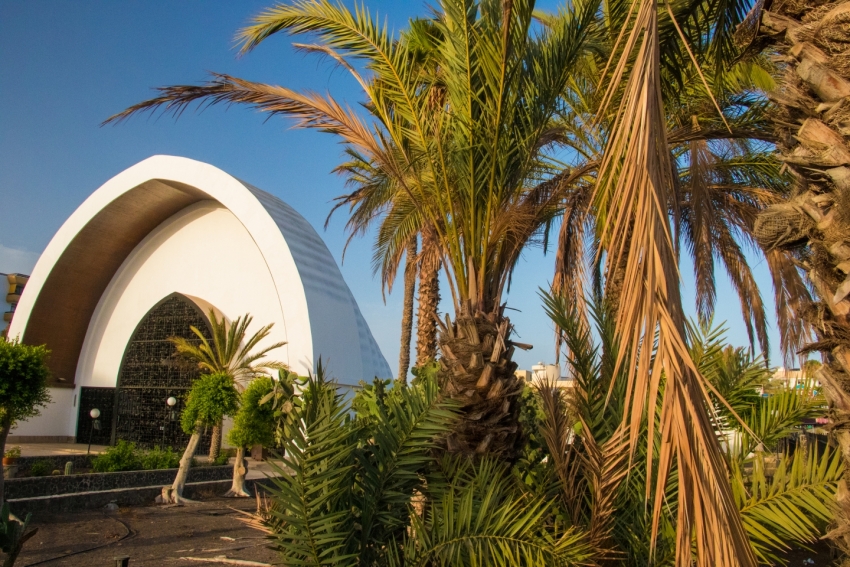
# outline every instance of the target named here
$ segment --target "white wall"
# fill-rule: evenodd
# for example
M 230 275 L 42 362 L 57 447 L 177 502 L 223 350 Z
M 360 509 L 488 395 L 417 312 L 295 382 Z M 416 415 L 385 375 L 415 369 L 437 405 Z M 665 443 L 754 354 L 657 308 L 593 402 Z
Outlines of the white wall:
M 40 408 L 40 415 L 18 423 L 9 433 L 13 436 L 71 436 L 76 434 L 76 417 L 78 410 L 76 403 L 78 403 L 78 389 L 64 388 L 48 388 L 51 399 L 51 403 L 45 408 Z M 10 443 L 14 443 L 14 439 L 10 439 Z M 69 423 L 73 424 L 69 430 Z

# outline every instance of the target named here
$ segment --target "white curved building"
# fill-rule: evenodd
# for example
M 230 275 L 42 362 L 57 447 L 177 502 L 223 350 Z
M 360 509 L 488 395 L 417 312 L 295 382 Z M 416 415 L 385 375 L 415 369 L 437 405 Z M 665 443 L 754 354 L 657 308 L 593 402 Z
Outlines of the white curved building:
M 265 324 L 274 323 L 268 342 L 286 341 L 286 345 L 272 354 L 301 374 L 313 369 L 319 358 L 341 384 L 352 385 L 392 374 L 330 252 L 312 226 L 284 202 L 210 165 L 181 157 L 153 156 L 118 174 L 93 193 L 60 228 L 38 261 L 18 305 L 8 334 L 30 344 L 45 344 L 51 349 L 52 403 L 39 417 L 18 425 L 12 435 L 23 441 L 31 437 L 60 441 L 92 434 L 88 408 L 108 405 L 112 395 L 114 416 L 104 415 L 100 440 L 122 438 L 121 427 L 157 421 L 162 413 L 165 393 L 180 394 L 188 385 L 162 350 L 163 337 L 177 328 L 188 330 L 187 320 L 203 327 L 209 308 L 230 320 L 249 312 L 254 318 L 249 334 Z

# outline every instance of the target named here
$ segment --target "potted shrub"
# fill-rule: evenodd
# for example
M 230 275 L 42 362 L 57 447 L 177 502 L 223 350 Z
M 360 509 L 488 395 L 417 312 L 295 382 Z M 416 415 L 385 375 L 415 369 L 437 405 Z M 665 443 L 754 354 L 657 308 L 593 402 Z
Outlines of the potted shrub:
M 5 451 L 2 461 L 3 465 L 12 465 L 16 464 L 21 455 L 21 449 L 18 445 Z

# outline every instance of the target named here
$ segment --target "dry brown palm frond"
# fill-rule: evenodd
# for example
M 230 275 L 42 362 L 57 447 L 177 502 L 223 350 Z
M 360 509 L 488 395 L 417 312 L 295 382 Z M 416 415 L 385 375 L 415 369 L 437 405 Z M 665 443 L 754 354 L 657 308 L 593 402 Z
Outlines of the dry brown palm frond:
M 594 201 L 608 276 L 624 262 L 616 327 L 623 344 L 616 364 L 628 373 L 622 434 L 628 439 L 631 455 L 635 455 L 642 419 L 657 406 L 663 372 L 665 384 L 658 423 L 661 440 L 658 456 L 659 467 L 654 479 L 648 474 L 646 492 L 653 500 L 652 542 L 657 541 L 667 476 L 674 465 L 678 468 L 680 487 L 678 494 L 676 565 L 690 567 L 694 559 L 699 567 L 756 566 L 756 560 L 729 487 L 727 470 L 708 413 L 706 383 L 691 362 L 684 337 L 684 320 L 678 282 L 679 276 L 668 216 L 673 184 L 661 87 L 660 41 L 658 31 L 658 3 L 654 0 L 635 0 L 634 21 L 621 54 L 616 61 L 600 116 L 605 115 L 615 87 L 627 81 L 605 152 Z M 655 439 L 657 421 L 650 416 L 648 438 Z M 655 458 L 652 442 L 647 445 L 648 463 Z
M 781 351 L 785 353 L 799 353 L 804 346 L 812 340 L 814 333 L 806 318 L 802 316 L 807 307 L 811 305 L 813 301 L 812 296 L 791 256 L 790 252 L 777 249 L 773 249 L 765 253 L 766 261 L 772 277 L 775 292 L 777 325 L 786 331 L 781 336 Z M 790 355 L 786 354 L 786 358 L 791 359 Z
M 573 420 L 570 415 L 569 403 L 563 390 L 552 383 L 544 382 L 537 384 L 536 389 L 541 401 L 544 418 L 540 426 L 540 430 L 552 460 L 552 466 L 556 473 L 561 491 L 562 500 L 574 523 L 578 522 L 584 485 L 578 482 L 581 462 L 573 443 Z

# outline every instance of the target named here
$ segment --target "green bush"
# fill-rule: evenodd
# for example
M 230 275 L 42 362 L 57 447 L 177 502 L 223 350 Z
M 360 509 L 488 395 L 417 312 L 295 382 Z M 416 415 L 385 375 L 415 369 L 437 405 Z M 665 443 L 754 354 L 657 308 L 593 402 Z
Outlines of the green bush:
M 115 446 L 111 447 L 104 453 L 93 459 L 92 464 L 92 468 L 94 472 L 112 472 L 138 470 L 142 468 L 141 463 L 141 459 L 134 443 L 119 440 Z
M 179 466 L 180 456 L 170 446 L 163 449 L 157 446 L 150 450 L 143 453 L 140 457 L 141 466 L 143 470 L 153 470 L 175 468 Z
M 53 469 L 53 464 L 49 461 L 42 460 L 38 461 L 35 461 L 30 468 L 30 475 L 36 477 L 46 476 L 50 474 Z
M 219 466 L 228 464 L 229 456 L 226 452 L 223 452 L 210 464 L 214 466 Z

